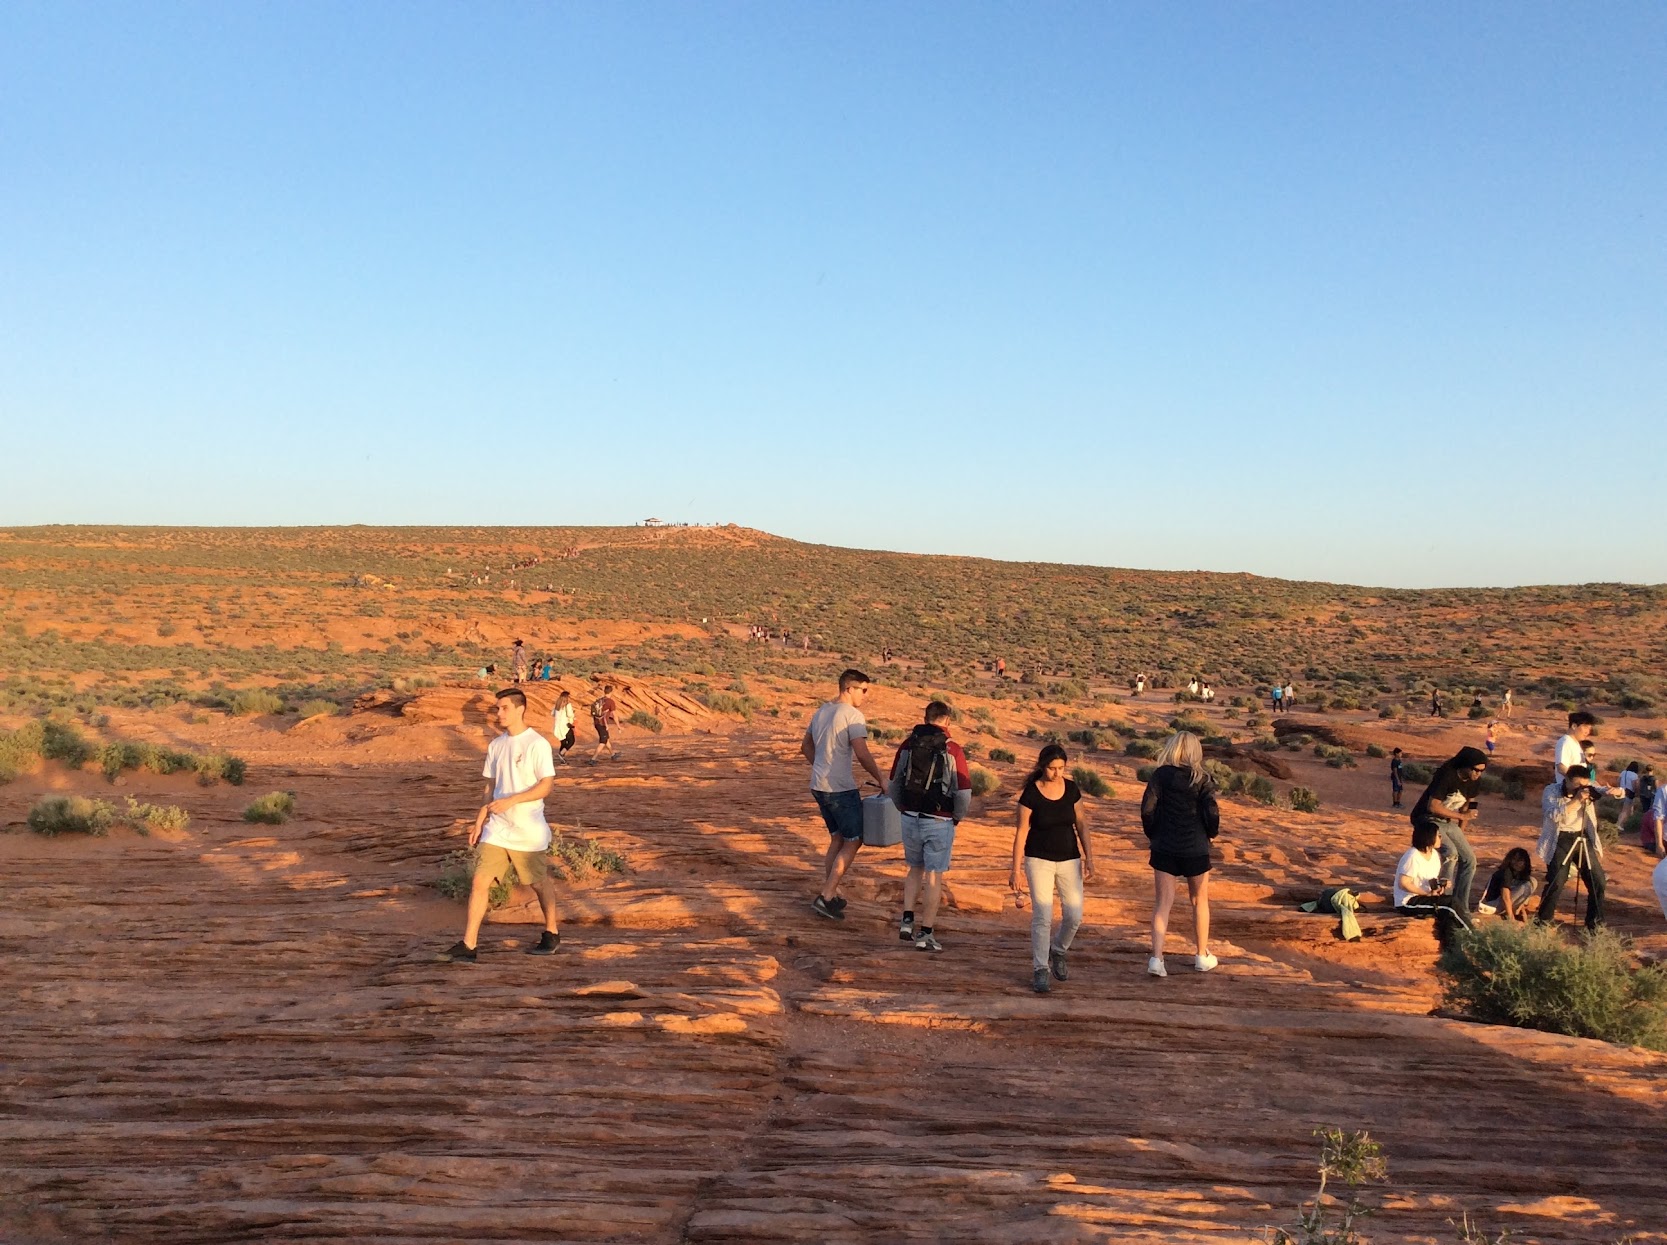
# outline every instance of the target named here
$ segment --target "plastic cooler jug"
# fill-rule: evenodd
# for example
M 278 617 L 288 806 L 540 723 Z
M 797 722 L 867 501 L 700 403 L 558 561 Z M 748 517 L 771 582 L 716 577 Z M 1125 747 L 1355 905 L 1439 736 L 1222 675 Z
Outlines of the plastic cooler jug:
M 901 844 L 901 814 L 889 796 L 881 794 L 865 797 L 862 802 L 863 820 L 863 831 L 862 840 L 865 846 L 886 847 Z

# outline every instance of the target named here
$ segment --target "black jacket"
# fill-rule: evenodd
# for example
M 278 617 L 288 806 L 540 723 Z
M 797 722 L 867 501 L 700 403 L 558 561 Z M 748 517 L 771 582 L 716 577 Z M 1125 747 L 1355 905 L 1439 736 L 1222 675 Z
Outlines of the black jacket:
M 1159 767 L 1147 784 L 1141 804 L 1142 825 L 1153 850 L 1183 856 L 1207 855 L 1210 842 L 1219 833 L 1219 810 L 1213 782 L 1206 777 L 1201 787 L 1193 788 L 1190 772 L 1186 768 L 1166 765 Z

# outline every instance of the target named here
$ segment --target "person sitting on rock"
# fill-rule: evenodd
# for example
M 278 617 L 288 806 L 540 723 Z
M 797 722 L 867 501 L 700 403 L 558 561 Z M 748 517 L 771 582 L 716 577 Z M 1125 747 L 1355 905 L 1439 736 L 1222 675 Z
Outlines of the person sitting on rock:
M 1454 896 L 1448 892 L 1448 884 L 1442 873 L 1441 855 L 1436 848 L 1440 837 L 1434 823 L 1414 824 L 1411 845 L 1396 864 L 1393 886 L 1393 902 L 1397 911 L 1411 916 L 1437 916 L 1446 911 L 1461 925 L 1468 926 L 1465 916 L 1457 910 Z

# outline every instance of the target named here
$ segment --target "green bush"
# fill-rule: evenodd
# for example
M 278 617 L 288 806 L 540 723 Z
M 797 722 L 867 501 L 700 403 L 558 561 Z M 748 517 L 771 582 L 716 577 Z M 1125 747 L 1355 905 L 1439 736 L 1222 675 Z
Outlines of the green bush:
M 1437 961 L 1447 1003 L 1475 1019 L 1667 1051 L 1667 970 L 1660 966 L 1634 969 L 1626 942 L 1608 930 L 1580 934 L 1578 943 L 1568 943 L 1554 925 L 1491 921 L 1456 936 Z
M 1091 796 L 1105 798 L 1114 796 L 1115 790 L 1098 771 L 1086 766 L 1077 766 L 1072 769 L 1072 778 L 1083 793 Z
M 997 789 L 1000 784 L 1000 776 L 982 766 L 972 765 L 969 771 L 972 795 L 983 796 Z
M 73 725 L 49 719 L 41 723 L 41 755 L 48 759 L 58 760 L 73 768 L 78 768 L 94 757 L 95 750 Z
M 1387 754 L 1386 750 L 1380 745 L 1375 743 L 1368 743 L 1365 749 L 1366 755 L 1371 758 L 1384 758 Z
M 242 759 L 222 753 L 195 756 L 192 767 L 197 771 L 200 784 L 207 785 L 221 779 L 231 785 L 242 785 L 246 774 L 246 764 Z
M 1015 763 L 1017 760 L 1016 754 L 1009 750 L 1004 748 L 991 748 L 989 755 L 991 760 L 995 762 Z
M 663 728 L 663 724 L 659 718 L 643 710 L 639 709 L 633 711 L 626 720 L 627 724 L 647 730 L 653 733 L 660 733 Z
M 1273 1230 L 1271 1245 L 1360 1245 L 1363 1241 L 1356 1224 L 1373 1212 L 1356 1191 L 1363 1185 L 1381 1183 L 1387 1178 L 1387 1167 L 1379 1145 L 1365 1132 L 1344 1133 L 1340 1128 L 1316 1129 L 1314 1135 L 1321 1138 L 1318 1191 L 1310 1205 L 1299 1207 L 1297 1221 Z M 1335 1227 L 1329 1221 L 1338 1198 L 1327 1195 L 1327 1184 L 1332 1179 L 1340 1180 L 1350 1191 Z
M 1101 735 L 1096 729 L 1085 728 L 1068 732 L 1066 737 L 1069 741 L 1077 743 L 1090 750 L 1097 750 L 1101 742 Z
M 1289 802 L 1293 810 L 1306 813 L 1313 813 L 1319 810 L 1321 804 L 1318 795 L 1309 788 L 1302 786 L 1293 786 L 1289 792 Z
M 1131 739 L 1126 744 L 1124 750 L 1126 756 L 1142 759 L 1154 759 L 1159 755 L 1160 749 L 1156 743 L 1145 739 Z
M 131 823 L 142 832 L 150 830 L 184 830 L 189 822 L 189 816 L 184 810 L 176 806 L 164 806 L 139 802 L 129 796 L 123 819 Z
M 1317 743 L 1313 750 L 1316 757 L 1325 761 L 1330 768 L 1356 767 L 1356 762 L 1354 756 L 1347 748 L 1323 743 Z
M 254 800 L 244 811 L 243 820 L 253 823 L 283 824 L 295 810 L 295 797 L 292 792 L 280 791 L 266 794 Z
M 627 868 L 624 856 L 588 838 L 557 833 L 547 853 L 552 874 L 563 879 L 585 874 L 621 873 Z M 440 860 L 440 871 L 434 883 L 436 890 L 448 899 L 466 899 L 472 885 L 479 847 L 471 847 L 450 852 Z M 500 880 L 495 880 L 488 892 L 488 907 L 495 910 L 507 902 L 512 888 Z
M 1433 776 L 1435 767 L 1431 763 L 1404 759 L 1403 766 L 1404 777 L 1408 783 L 1418 783 L 1427 784 Z
M 0 733 L 0 783 L 11 781 L 32 767 L 42 754 L 43 734 L 42 722 L 34 721 L 14 731 Z
M 341 707 L 337 702 L 323 698 L 312 698 L 301 703 L 298 708 L 299 717 L 308 718 L 323 715 L 333 715 L 339 712 Z
M 49 796 L 38 801 L 27 814 L 27 823 L 34 832 L 50 837 L 63 833 L 82 833 L 94 836 L 105 836 L 116 819 L 115 808 L 106 801 L 76 796 Z
M 232 694 L 229 701 L 230 711 L 237 716 L 252 716 L 277 714 L 283 710 L 284 704 L 282 698 L 264 689 L 243 689 Z
M 1214 727 L 1206 718 L 1190 713 L 1184 713 L 1170 720 L 1170 729 L 1175 732 L 1187 731 L 1201 738 L 1214 731 Z
M 1149 782 L 1156 772 L 1159 767 L 1155 765 L 1145 765 L 1137 768 L 1136 774 L 1137 780 L 1143 783 Z
M 754 712 L 759 706 L 758 702 L 750 696 L 739 696 L 726 692 L 708 692 L 700 698 L 707 708 L 716 713 L 736 715 L 745 720 L 750 720 Z M 871 726 L 870 735 L 874 733 Z

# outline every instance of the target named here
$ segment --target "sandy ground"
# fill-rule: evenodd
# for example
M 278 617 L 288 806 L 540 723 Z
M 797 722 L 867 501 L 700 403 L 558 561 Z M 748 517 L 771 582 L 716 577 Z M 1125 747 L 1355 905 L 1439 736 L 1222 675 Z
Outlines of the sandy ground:
M 795 747 L 810 701 L 777 696 L 778 717 L 719 721 L 640 684 L 632 692 L 664 713 L 664 735 L 626 731 L 621 761 L 561 769 L 548 807 L 553 823 L 625 853 L 627 874 L 562 884 L 563 950 L 551 960 L 521 955 L 536 928 L 523 901 L 486 927 L 477 966 L 435 963 L 461 927 L 461 907 L 431 889 L 442 857 L 463 843 L 487 736 L 479 691 L 446 687 L 345 717 L 294 722 L 115 711 L 110 729 L 124 737 L 231 749 L 251 762 L 242 789 L 130 773 L 113 793 L 100 775 L 48 766 L 0 790 L 0 951 L 6 1017 L 0 1065 L 0 1242 L 465 1241 L 1245 1241 L 1290 1218 L 1314 1186 L 1315 1127 L 1367 1128 L 1384 1146 L 1392 1173 L 1367 1232 L 1377 1241 L 1449 1241 L 1461 1210 L 1534 1242 L 1667 1241 L 1660 1172 L 1667 1145 L 1667 1056 L 1442 1016 L 1429 926 L 1383 913 L 1388 874 L 1406 839 L 1404 814 L 1390 812 L 1381 761 L 1338 772 L 1284 752 L 1326 805 L 1311 817 L 1230 800 L 1213 887 L 1217 972 L 1193 972 L 1188 910 L 1178 903 L 1166 980 L 1143 974 L 1150 892 L 1131 761 L 1092 755 L 1117 792 L 1091 804 L 1101 863 L 1067 981 L 1044 998 L 1028 991 L 1028 916 L 1004 889 L 1019 767 L 993 764 L 1004 781 L 961 828 L 936 958 L 897 941 L 900 849 L 860 854 L 846 922 L 821 920 L 809 908 L 825 840 Z M 19 824 L 38 795 L 64 790 L 181 804 L 193 819 L 183 833 L 43 840 Z M 1611 855 L 1612 923 L 1649 954 L 1667 954 L 1644 855 L 1625 845 Z M 1319 718 L 1430 757 L 1474 740 L 1471 723 Z M 1365 940 L 1340 944 L 1331 921 L 1293 907 L 1322 885 L 1343 882 L 1366 892 Z M 1508 845 L 1533 840 L 1534 805 L 1491 801 L 1475 840 L 1484 877 Z M 247 800 L 273 788 L 297 792 L 298 818 L 275 828 L 241 821 Z M 1504 736 L 1501 760 L 1541 760 L 1553 730 L 1547 714 Z M 919 708 L 914 697 L 882 689 L 870 713 L 901 725 Z M 1134 702 L 1118 712 L 1159 721 L 1171 706 Z M 1034 756 L 1034 740 L 962 735 Z

